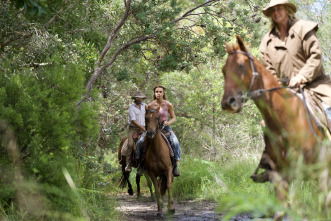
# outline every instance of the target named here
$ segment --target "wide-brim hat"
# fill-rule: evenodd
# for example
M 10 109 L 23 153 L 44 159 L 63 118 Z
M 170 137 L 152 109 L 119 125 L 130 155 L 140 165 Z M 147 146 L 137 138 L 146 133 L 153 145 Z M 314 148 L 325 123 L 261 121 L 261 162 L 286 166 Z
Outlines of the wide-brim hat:
M 291 3 L 287 0 L 271 0 L 268 6 L 263 9 L 262 10 L 263 14 L 267 16 L 268 17 L 270 17 L 271 13 L 270 9 L 275 6 L 278 5 L 286 5 L 292 9 L 294 13 L 295 13 L 297 9 L 296 10 L 296 6 L 292 3 Z
M 140 98 L 145 99 L 146 97 L 147 96 L 143 95 L 141 91 L 136 91 L 135 94 L 130 98 Z

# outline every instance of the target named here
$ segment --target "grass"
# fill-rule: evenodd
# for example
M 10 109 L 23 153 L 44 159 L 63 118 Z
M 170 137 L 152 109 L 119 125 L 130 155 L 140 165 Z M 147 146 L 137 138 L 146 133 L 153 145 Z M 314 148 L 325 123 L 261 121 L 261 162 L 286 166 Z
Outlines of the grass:
M 210 200 L 217 202 L 218 210 L 225 214 L 222 219 L 227 220 L 236 215 L 244 213 L 249 213 L 254 219 L 267 218 L 271 219 L 277 211 L 284 211 L 293 220 L 301 220 L 305 219 L 312 220 L 330 220 L 330 209 L 323 210 L 324 203 L 326 194 L 331 192 L 322 193 L 319 187 L 320 183 L 318 179 L 312 179 L 321 175 L 318 169 L 323 166 L 317 165 L 307 166 L 299 159 L 292 168 L 296 180 L 290 184 L 288 201 L 290 208 L 284 208 L 283 203 L 278 201 L 275 196 L 274 186 L 270 183 L 254 183 L 249 177 L 254 171 L 258 162 L 254 156 L 259 156 L 259 154 L 240 152 L 243 154 L 227 158 L 226 162 L 219 163 L 195 158 L 182 158 L 184 159 L 181 165 L 181 177 L 174 180 L 173 195 L 179 199 L 187 199 Z

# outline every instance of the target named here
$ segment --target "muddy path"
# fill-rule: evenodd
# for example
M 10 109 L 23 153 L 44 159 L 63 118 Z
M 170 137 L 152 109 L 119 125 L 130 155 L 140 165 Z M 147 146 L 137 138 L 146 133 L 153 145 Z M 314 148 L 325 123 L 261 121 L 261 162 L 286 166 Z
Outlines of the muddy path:
M 123 213 L 122 220 L 129 221 L 152 221 L 156 220 L 191 221 L 222 221 L 222 213 L 216 212 L 217 205 L 213 202 L 207 201 L 197 201 L 193 200 L 177 201 L 175 198 L 175 206 L 176 210 L 175 214 L 171 215 L 166 215 L 165 218 L 159 218 L 156 216 L 157 210 L 157 206 L 155 201 L 153 201 L 146 195 L 142 196 L 139 200 L 136 196 L 131 196 L 127 194 L 122 193 L 117 195 L 117 199 L 118 205 L 115 209 Z M 244 214 L 232 218 L 231 221 L 238 221 L 251 220 L 249 215 Z M 163 211 L 166 212 L 166 201 L 165 199 Z

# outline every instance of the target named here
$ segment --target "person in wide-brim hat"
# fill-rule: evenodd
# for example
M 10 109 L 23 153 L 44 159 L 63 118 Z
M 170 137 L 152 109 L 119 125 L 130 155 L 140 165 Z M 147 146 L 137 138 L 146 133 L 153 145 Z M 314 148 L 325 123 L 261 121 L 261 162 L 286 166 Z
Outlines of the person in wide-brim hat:
M 132 170 L 131 162 L 131 158 L 133 150 L 134 142 L 133 136 L 135 136 L 135 134 L 141 134 L 146 131 L 145 127 L 145 123 L 146 105 L 142 100 L 146 98 L 146 96 L 139 90 L 138 90 L 130 97 L 135 100 L 134 101 L 130 106 L 128 110 L 128 123 L 129 127 L 128 134 L 128 141 L 126 146 L 124 145 L 121 151 L 121 156 L 124 156 L 126 161 L 126 165 L 125 170 L 127 172 L 131 172 Z
M 296 10 L 296 6 L 292 3 L 291 3 L 287 0 L 271 0 L 267 7 L 266 7 L 263 9 L 262 10 L 263 14 L 267 16 L 268 17 L 272 16 L 271 15 L 271 11 L 272 7 L 276 6 L 277 5 L 284 5 L 288 7 L 288 8 L 292 10 L 293 13 L 295 13 L 297 9 Z
M 325 71 L 322 64 L 322 52 L 316 32 L 318 31 L 318 23 L 296 18 L 295 13 L 297 9 L 295 5 L 286 0 L 271 0 L 267 6 L 262 10 L 263 14 L 270 18 L 271 24 L 271 29 L 265 35 L 262 40 L 259 48 L 261 61 L 268 71 L 280 79 L 285 79 L 289 80 L 288 87 L 305 87 L 305 90 L 309 90 L 317 99 L 321 101 L 320 107 L 323 107 L 325 115 L 320 120 L 325 123 L 331 133 L 331 78 Z
M 136 91 L 134 95 L 131 97 L 132 99 L 137 98 L 146 99 L 146 97 L 142 92 L 138 90 L 139 91 Z

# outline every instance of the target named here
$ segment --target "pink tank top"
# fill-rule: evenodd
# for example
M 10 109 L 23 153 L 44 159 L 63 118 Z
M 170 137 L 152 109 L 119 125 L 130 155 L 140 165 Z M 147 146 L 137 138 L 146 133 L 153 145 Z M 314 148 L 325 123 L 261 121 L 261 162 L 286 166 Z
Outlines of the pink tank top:
M 165 104 L 162 110 L 160 107 L 159 114 L 159 123 L 162 123 L 164 121 L 168 121 L 168 117 L 169 115 L 167 107 L 167 102 L 165 99 Z M 154 105 L 156 106 L 156 101 L 154 101 Z

